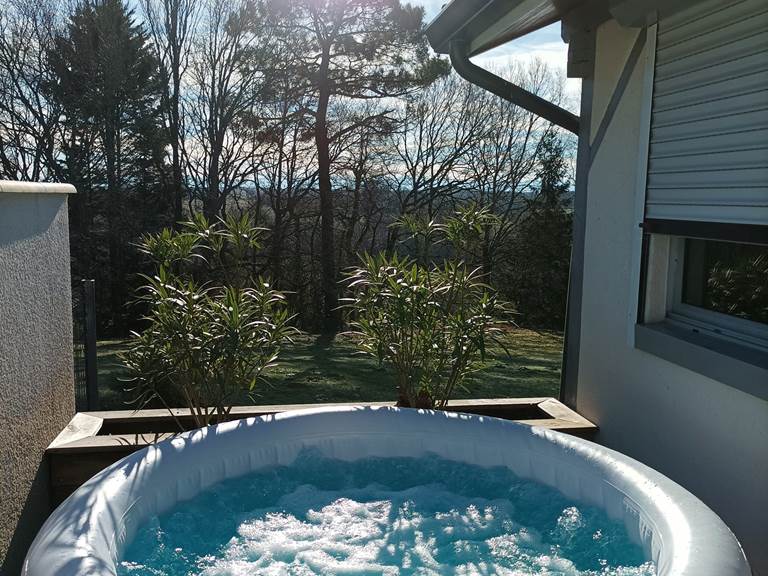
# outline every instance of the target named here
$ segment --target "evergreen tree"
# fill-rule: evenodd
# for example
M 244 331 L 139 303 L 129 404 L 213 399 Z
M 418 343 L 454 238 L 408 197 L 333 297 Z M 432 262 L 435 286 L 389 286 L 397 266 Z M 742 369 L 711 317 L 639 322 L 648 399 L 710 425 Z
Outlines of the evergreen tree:
M 124 332 L 123 318 L 127 292 L 126 279 L 129 268 L 134 271 L 136 262 L 129 262 L 129 245 L 143 232 L 164 224 L 169 207 L 163 204 L 161 190 L 165 141 L 163 137 L 159 103 L 158 63 L 150 51 L 145 33 L 135 19 L 132 11 L 120 0 L 87 0 L 77 6 L 65 31 L 55 39 L 54 47 L 48 56 L 56 79 L 49 88 L 51 97 L 61 105 L 67 136 L 63 150 L 66 179 L 76 185 L 83 195 L 73 200 L 75 212 L 80 201 L 88 204 L 88 219 L 97 229 L 73 230 L 73 254 L 81 262 L 87 254 L 89 261 L 78 271 L 96 276 L 102 308 L 111 318 L 112 327 L 118 334 Z M 85 245 L 106 240 L 106 255 L 101 247 Z M 85 227 L 86 223 L 77 218 L 73 220 L 73 227 Z M 97 228 L 102 218 L 107 226 Z
M 520 225 L 512 247 L 508 276 L 509 295 L 519 314 L 519 321 L 526 325 L 561 330 L 564 324 L 571 248 L 572 218 L 570 183 L 564 144 L 556 133 L 551 132 L 543 137 L 539 174 L 539 191 L 529 202 L 528 213 Z

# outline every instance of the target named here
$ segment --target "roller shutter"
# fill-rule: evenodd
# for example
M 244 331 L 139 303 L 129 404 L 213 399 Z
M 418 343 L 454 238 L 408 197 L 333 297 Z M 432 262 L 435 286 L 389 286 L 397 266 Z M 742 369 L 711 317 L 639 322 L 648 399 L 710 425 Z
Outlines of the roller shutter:
M 735 224 L 768 225 L 768 0 L 744 0 L 730 3 L 717 0 L 704 2 L 659 21 L 658 28 L 646 198 L 646 220 L 718 222 Z

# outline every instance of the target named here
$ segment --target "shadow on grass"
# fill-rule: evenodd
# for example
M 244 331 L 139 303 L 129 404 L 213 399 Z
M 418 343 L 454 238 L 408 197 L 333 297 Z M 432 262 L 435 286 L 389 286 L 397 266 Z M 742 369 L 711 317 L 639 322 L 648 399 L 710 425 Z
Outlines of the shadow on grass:
M 374 358 L 358 353 L 352 342 L 345 336 L 328 337 L 308 335 L 295 337 L 295 342 L 285 347 L 275 368 L 271 370 L 265 383 L 259 386 L 251 398 L 246 394 L 236 400 L 235 404 L 290 404 L 371 401 L 394 401 L 396 397 L 392 376 L 387 369 L 379 366 Z M 563 339 L 560 333 L 516 329 L 505 335 L 505 344 L 511 355 L 498 346 L 490 348 L 481 370 L 467 377 L 466 389 L 456 390 L 456 398 L 482 398 L 538 396 L 558 396 Z M 127 409 L 128 396 L 123 390 L 127 384 L 119 380 L 126 375 L 117 355 L 127 344 L 123 341 L 99 342 L 99 384 L 103 409 Z

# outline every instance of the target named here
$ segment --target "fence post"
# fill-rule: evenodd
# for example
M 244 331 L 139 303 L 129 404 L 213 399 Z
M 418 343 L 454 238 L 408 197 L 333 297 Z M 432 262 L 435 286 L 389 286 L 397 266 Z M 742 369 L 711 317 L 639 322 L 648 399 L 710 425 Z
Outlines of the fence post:
M 85 314 L 85 353 L 86 375 L 87 397 L 87 407 L 89 411 L 97 410 L 99 405 L 98 390 L 97 351 L 95 296 L 94 279 L 82 279 L 83 287 L 83 294 L 84 298 L 83 302 Z

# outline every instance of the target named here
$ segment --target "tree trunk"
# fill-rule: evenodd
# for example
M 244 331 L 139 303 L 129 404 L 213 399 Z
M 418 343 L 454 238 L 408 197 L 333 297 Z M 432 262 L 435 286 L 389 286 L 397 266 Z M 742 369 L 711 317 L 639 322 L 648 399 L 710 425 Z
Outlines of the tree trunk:
M 274 221 L 272 229 L 272 237 L 270 254 L 269 258 L 270 262 L 269 266 L 273 283 L 277 289 L 282 289 L 282 272 L 283 268 L 282 264 L 285 233 L 284 228 L 284 209 L 277 204 L 274 208 Z
M 292 256 L 293 285 L 292 289 L 294 293 L 294 301 L 293 310 L 299 310 L 304 309 L 305 296 L 304 275 L 302 253 L 302 238 L 300 217 L 298 213 L 292 212 L 291 216 L 293 220 L 294 238 L 294 248 Z
M 389 227 L 387 231 L 387 237 L 386 242 L 385 251 L 388 255 L 392 255 L 395 251 L 399 238 L 399 232 L 398 228 L 394 227 Z
M 344 265 L 349 265 L 353 257 L 354 248 L 353 243 L 354 234 L 360 214 L 360 197 L 362 185 L 362 168 L 355 170 L 355 180 L 352 203 L 351 214 L 349 221 L 346 228 L 344 239 Z
M 340 326 L 340 314 L 338 309 L 337 276 L 334 243 L 334 212 L 330 172 L 331 168 L 327 122 L 327 115 L 330 96 L 330 89 L 327 78 L 330 54 L 330 47 L 325 45 L 319 75 L 319 95 L 315 126 L 315 140 L 318 156 L 318 181 L 320 204 L 321 230 L 321 280 L 323 300 L 323 310 L 322 329 L 324 333 L 331 334 L 337 332 Z
M 183 219 L 183 180 L 180 153 L 180 124 L 178 87 L 174 85 L 174 89 L 171 101 L 171 131 L 172 167 L 173 203 L 173 209 L 174 227 L 179 227 L 180 223 Z
M 483 233 L 481 263 L 484 276 L 484 282 L 490 284 L 492 279 L 491 277 L 492 273 L 493 263 L 491 247 L 492 237 L 492 229 L 490 224 L 485 224 Z
M 170 43 L 171 47 L 172 89 L 170 107 L 170 119 L 172 158 L 173 198 L 173 207 L 174 227 L 178 227 L 183 218 L 183 211 L 182 204 L 184 191 L 180 152 L 181 142 L 180 100 L 181 64 L 181 47 L 179 41 L 177 31 L 179 15 L 179 2 L 172 2 L 171 9 Z
M 203 204 L 203 212 L 207 220 L 211 223 L 219 213 L 221 206 L 221 201 L 219 187 L 220 180 L 219 177 L 219 150 L 217 141 L 212 138 L 210 143 L 212 148 L 207 181 L 207 189 Z
M 121 211 L 121 202 L 118 178 L 117 153 L 117 129 L 113 119 L 108 119 L 104 134 L 104 150 L 106 162 L 107 190 L 107 213 L 109 233 L 110 296 L 110 309 L 112 317 L 112 323 L 115 334 L 122 335 L 122 309 L 125 303 L 125 290 L 124 273 L 122 261 L 122 242 L 119 221 L 122 216 Z

